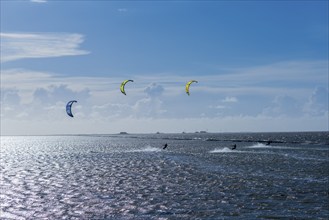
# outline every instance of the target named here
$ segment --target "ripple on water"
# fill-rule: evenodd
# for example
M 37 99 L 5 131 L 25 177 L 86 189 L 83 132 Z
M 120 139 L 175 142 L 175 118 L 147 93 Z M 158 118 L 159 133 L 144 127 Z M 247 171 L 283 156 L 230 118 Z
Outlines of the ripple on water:
M 326 161 L 297 159 L 283 156 L 276 152 L 264 153 L 235 153 L 230 151 L 226 153 L 217 152 L 209 153 L 211 148 L 197 145 L 191 153 L 187 148 L 163 150 L 133 139 L 121 149 L 123 138 L 117 143 L 108 144 L 109 139 L 99 139 L 93 144 L 94 139 L 82 138 L 79 143 L 75 144 L 79 138 L 44 138 L 34 137 L 5 147 L 1 159 L 1 219 L 61 219 L 65 218 L 76 219 L 108 218 L 145 219 L 173 218 L 184 219 L 211 219 L 223 217 L 253 218 L 262 217 L 275 218 L 285 216 L 305 218 L 316 217 L 323 218 L 329 216 L 328 210 L 325 209 L 328 199 L 325 189 L 328 179 L 323 177 L 328 167 Z M 304 157 L 305 151 L 297 150 L 293 155 Z M 247 148 L 240 151 L 257 151 Z M 201 148 L 205 153 L 197 153 Z M 157 141 L 155 146 L 162 146 Z

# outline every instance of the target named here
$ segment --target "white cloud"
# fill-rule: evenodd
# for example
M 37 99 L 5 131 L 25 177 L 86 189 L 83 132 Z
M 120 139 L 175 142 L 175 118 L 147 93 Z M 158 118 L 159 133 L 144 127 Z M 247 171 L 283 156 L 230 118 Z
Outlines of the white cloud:
M 316 86 L 327 87 L 328 77 L 328 61 L 317 61 L 311 62 L 301 61 L 298 66 L 297 62 L 274 65 L 276 64 L 260 67 L 254 67 L 247 69 L 236 69 L 224 74 L 210 75 L 201 75 L 196 77 L 199 82 L 198 86 L 194 86 L 191 99 L 201 93 L 209 96 L 221 94 L 221 101 L 235 101 L 242 102 L 242 96 L 249 95 L 262 96 L 281 96 L 288 95 L 292 97 L 304 98 L 308 98 L 310 92 Z M 7 88 L 14 88 L 19 86 L 20 89 L 35 89 L 35 85 L 40 84 L 47 86 L 65 84 L 71 88 L 76 90 L 88 87 L 94 93 L 101 93 L 105 91 L 107 96 L 109 92 L 116 93 L 119 85 L 123 80 L 121 76 L 107 77 L 79 77 L 63 76 L 48 72 L 39 72 L 21 69 L 1 70 L 2 87 Z M 157 73 L 151 73 L 146 75 L 131 76 L 135 81 L 133 85 L 129 87 L 129 95 L 124 99 L 128 99 L 133 96 L 143 96 L 145 93 L 149 95 L 171 96 L 174 98 L 178 96 L 186 96 L 185 91 L 185 84 L 190 77 L 176 75 L 172 73 L 161 74 Z M 284 65 L 289 70 L 284 70 Z
M 119 12 L 122 13 L 129 11 L 128 10 L 127 8 L 120 8 L 116 10 Z
M 8 118 L 12 119 L 19 118 L 27 118 L 31 120 L 44 120 L 48 118 L 52 118 L 55 120 L 65 117 L 65 106 L 67 102 L 73 99 L 77 99 L 80 101 L 77 103 L 88 107 L 90 95 L 90 91 L 86 88 L 82 90 L 75 91 L 67 87 L 67 85 L 52 85 L 44 88 L 42 87 L 36 87 L 32 92 L 32 96 L 30 102 L 23 102 L 18 90 L 10 89 L 1 89 L 1 108 L 2 118 Z M 83 109 L 83 113 L 87 114 L 91 113 L 89 107 Z M 79 107 L 77 105 L 75 108 Z
M 144 98 L 137 101 L 133 107 L 132 105 L 133 112 L 133 116 L 137 118 L 143 117 L 147 117 L 154 118 L 159 117 L 164 114 L 167 110 L 164 109 L 163 105 L 163 101 L 162 101 L 157 97 L 146 97 L 148 98 Z
M 317 83 L 321 84 L 328 82 L 328 60 L 321 60 L 319 61 L 289 61 L 276 63 L 260 66 L 241 68 L 233 68 L 225 72 L 221 72 L 217 75 L 209 76 L 201 76 L 198 78 L 200 82 L 207 81 L 211 85 L 220 88 L 227 88 L 238 89 L 242 87 L 257 88 L 265 89 L 282 88 L 288 89 L 302 83 Z
M 18 93 L 18 90 L 16 89 L 1 89 L 1 105 L 3 105 L 5 104 L 10 106 L 15 105 L 16 105 L 20 104 L 21 98 Z
M 71 89 L 66 85 L 62 85 L 56 86 L 57 85 L 52 85 L 46 88 L 36 88 L 36 89 L 33 94 L 34 100 L 35 101 L 40 101 L 44 104 L 49 103 L 53 103 L 64 100 L 68 101 L 72 99 L 85 100 L 89 98 L 90 96 L 90 92 L 88 88 L 83 89 L 85 90 L 79 91 L 74 91 Z
M 224 109 L 229 108 L 227 106 L 219 105 L 218 105 L 213 108 L 220 109 Z
M 226 98 L 222 100 L 222 102 L 227 103 L 234 103 L 238 102 L 238 99 L 235 97 L 224 97 Z
M 329 109 L 329 93 L 328 88 L 320 87 L 316 87 L 318 88 L 315 88 L 307 103 L 304 105 L 304 109 L 303 109 L 306 114 L 318 116 L 316 115 L 328 115 Z
M 91 133 L 95 134 L 99 133 L 103 134 L 108 133 L 117 133 L 121 131 L 126 131 L 130 133 L 153 133 L 157 131 L 170 133 L 183 132 L 193 132 L 203 130 L 207 130 L 210 132 L 248 132 L 295 131 L 328 131 L 328 124 L 323 122 L 328 119 L 326 116 L 312 117 L 306 116 L 297 118 L 285 117 L 243 116 L 236 116 L 234 117 L 216 117 L 212 118 L 206 117 L 173 119 L 163 118 L 137 118 L 129 117 L 106 120 L 96 120 L 92 118 L 87 118 L 75 117 L 74 119 L 64 116 L 62 120 L 52 120 L 52 118 L 45 120 L 32 120 L 23 119 L 18 120 L 6 119 L 1 121 L 1 134 L 5 135 L 20 134 L 24 135 L 43 134 L 72 134 Z
M 273 116 L 299 117 L 303 114 L 302 111 L 302 103 L 292 97 L 285 95 L 283 96 L 276 96 L 272 102 L 270 106 L 264 109 L 263 112 L 264 115 Z
M 36 3 L 46 3 L 48 1 L 46 0 L 30 0 L 31 2 Z
M 152 97 L 156 97 L 161 96 L 164 90 L 164 88 L 160 85 L 155 84 L 157 83 L 153 83 L 149 85 L 144 91 L 144 92 L 148 94 L 148 96 Z
M 278 71 L 285 68 L 281 67 L 275 72 L 276 65 L 267 66 L 269 73 L 279 72 L 276 76 L 263 74 L 265 67 L 258 73 L 257 67 L 220 75 L 200 75 L 197 79 L 200 83 L 194 87 L 192 96 L 187 96 L 185 92 L 185 84 L 191 77 L 179 76 L 172 74 L 154 74 L 133 76 L 134 82 L 126 96 L 121 94 L 119 86 L 123 80 L 122 76 L 106 77 L 97 77 L 65 76 L 48 72 L 39 72 L 21 69 L 1 70 L 1 125 L 7 133 L 14 130 L 14 126 L 26 123 L 25 129 L 37 132 L 60 133 L 67 133 L 59 128 L 66 128 L 68 134 L 71 129 L 76 133 L 113 133 L 125 130 L 129 132 L 150 132 L 154 131 L 175 132 L 199 130 L 220 131 L 280 131 L 285 129 L 290 130 L 322 130 L 327 127 L 328 115 L 328 79 L 326 62 L 315 62 L 306 64 L 300 61 L 300 65 L 287 65 L 287 69 L 284 74 L 291 75 L 281 82 L 283 75 Z M 77 98 L 78 102 L 73 108 L 75 119 L 68 118 L 65 111 L 66 101 Z M 52 124 L 51 128 L 44 127 L 45 131 L 37 128 L 47 124 Z M 17 133 L 24 133 L 23 129 L 17 127 Z
M 80 44 L 84 41 L 84 37 L 80 34 L 62 33 L 0 33 L 1 41 L 1 62 L 5 62 L 28 58 L 39 58 L 54 57 L 69 56 L 84 55 L 89 53 L 88 51 L 80 50 L 79 48 Z

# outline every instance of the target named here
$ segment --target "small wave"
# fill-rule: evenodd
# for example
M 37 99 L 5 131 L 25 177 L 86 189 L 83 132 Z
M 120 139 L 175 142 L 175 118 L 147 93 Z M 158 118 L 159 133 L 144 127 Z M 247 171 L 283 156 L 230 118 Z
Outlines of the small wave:
M 157 152 L 161 151 L 161 149 L 153 147 L 148 145 L 148 146 L 143 147 L 145 148 L 139 149 L 138 149 L 130 151 L 131 152 Z
M 226 147 L 219 149 L 215 149 L 209 152 L 212 153 L 225 153 L 236 152 L 236 150 L 232 150 Z
M 217 148 L 211 151 L 208 152 L 211 153 L 239 153 L 256 154 L 272 154 L 274 153 L 260 151 L 256 151 L 240 150 L 233 150 L 227 147 L 223 147 L 225 148 L 221 148 L 219 149 Z
M 275 149 L 292 150 L 313 150 L 324 151 L 329 150 L 329 149 L 324 148 L 320 148 L 304 147 L 282 146 L 271 145 L 267 145 L 260 143 L 258 143 L 256 144 L 245 148 L 254 149 L 265 149 L 263 148 L 270 149 Z
M 266 145 L 261 143 L 258 143 L 252 146 L 246 147 L 249 148 L 273 148 L 273 146 Z
M 245 148 L 254 149 L 265 149 L 263 148 L 270 149 L 285 149 L 292 150 L 301 149 L 305 149 L 307 148 L 294 147 L 282 146 L 268 145 L 260 143 L 258 143 L 256 144 Z

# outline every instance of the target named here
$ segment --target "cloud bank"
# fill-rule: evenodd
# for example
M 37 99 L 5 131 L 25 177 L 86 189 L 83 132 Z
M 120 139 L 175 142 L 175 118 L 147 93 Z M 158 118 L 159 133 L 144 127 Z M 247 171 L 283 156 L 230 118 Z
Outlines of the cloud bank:
M 286 69 L 280 64 L 274 64 L 267 67 L 236 70 L 230 73 L 214 75 L 203 75 L 198 77 L 200 84 L 193 88 L 192 96 L 187 96 L 185 92 L 185 83 L 191 78 L 172 74 L 162 75 L 153 74 L 149 75 L 128 76 L 135 80 L 134 85 L 128 88 L 129 92 L 127 96 L 121 94 L 119 87 L 123 79 L 119 76 L 105 77 L 93 77 L 71 76 L 20 69 L 1 70 L 1 134 L 101 133 L 114 133 L 122 131 L 133 132 L 175 132 L 203 130 L 214 131 L 232 131 L 236 132 L 249 131 L 287 131 L 328 130 L 328 79 L 326 62 L 306 62 L 300 61 L 300 65 L 287 63 L 285 81 L 280 70 Z M 67 117 L 65 110 L 65 106 L 68 101 L 74 99 L 79 101 L 73 106 L 74 119 Z M 267 77 L 264 71 L 273 74 Z

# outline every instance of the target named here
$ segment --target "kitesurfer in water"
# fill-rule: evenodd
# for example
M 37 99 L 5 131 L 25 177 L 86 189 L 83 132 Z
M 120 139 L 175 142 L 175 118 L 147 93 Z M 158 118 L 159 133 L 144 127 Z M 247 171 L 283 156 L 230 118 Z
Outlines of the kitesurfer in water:
M 269 145 L 273 142 L 270 140 L 268 140 L 266 144 L 267 145 Z
M 163 148 L 163 149 L 167 148 L 168 144 L 166 143 Z
M 231 149 L 234 150 L 236 149 L 236 145 L 235 143 Z

